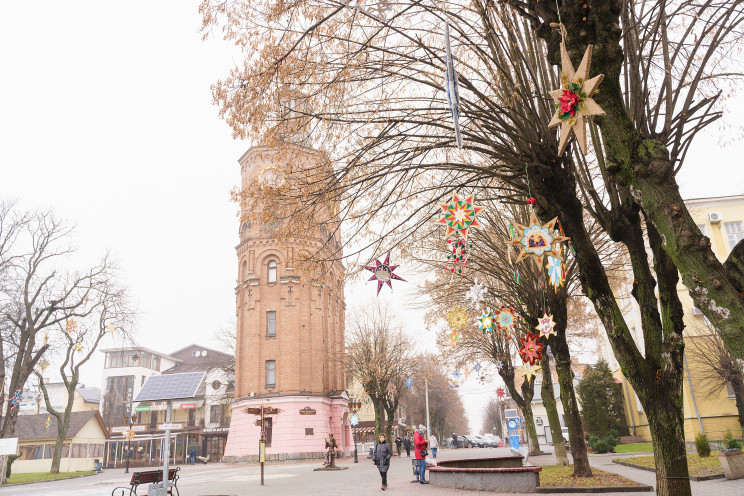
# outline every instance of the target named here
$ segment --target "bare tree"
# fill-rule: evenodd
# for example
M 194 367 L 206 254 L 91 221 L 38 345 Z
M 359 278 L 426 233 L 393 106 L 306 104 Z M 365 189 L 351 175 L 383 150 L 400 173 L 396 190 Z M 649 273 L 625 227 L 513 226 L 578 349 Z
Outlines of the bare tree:
M 375 412 L 376 434 L 386 433 L 387 439 L 391 439 L 392 428 L 406 379 L 411 373 L 414 355 L 411 341 L 396 324 L 386 309 L 378 305 L 365 308 L 354 312 L 347 325 L 346 354 L 346 368 L 348 373 L 358 380 L 370 398 Z
M 231 359 L 226 362 L 220 364 L 220 368 L 234 377 L 236 363 L 235 359 L 236 355 L 237 331 L 237 321 L 234 317 L 229 323 L 219 328 L 215 333 L 214 338 L 219 342 L 219 348 L 231 356 Z
M 693 378 L 702 388 L 705 395 L 709 397 L 716 397 L 730 385 L 734 393 L 738 416 L 738 421 L 744 430 L 744 374 L 741 360 L 734 358 L 718 335 L 711 330 L 698 329 L 692 335 L 688 334 L 686 341 L 688 346 L 686 355 L 698 365 L 694 369 Z
M 36 373 L 39 380 L 39 386 L 44 398 L 47 411 L 57 419 L 57 437 L 53 453 L 50 473 L 58 473 L 62 454 L 63 446 L 69 427 L 75 391 L 79 383 L 81 369 L 96 352 L 101 341 L 107 334 L 118 334 L 121 338 L 126 339 L 131 336 L 135 319 L 127 297 L 125 288 L 121 285 L 119 274 L 107 255 L 95 270 L 98 276 L 90 280 L 80 310 L 81 315 L 78 319 L 70 318 L 63 324 L 59 323 L 53 331 L 56 335 L 49 338 L 53 348 L 45 355 L 59 363 L 58 369 L 66 391 L 66 401 L 60 410 L 55 409 L 51 403 L 43 375 L 37 368 Z M 76 274 L 73 279 L 80 278 Z
M 7 244 L 3 247 L 6 264 L 3 272 L 0 299 L 3 336 L 0 351 L 0 358 L 7 367 L 2 371 L 4 380 L 10 375 L 7 392 L 12 396 L 13 392 L 21 390 L 42 357 L 50 347 L 49 333 L 65 325 L 68 320 L 88 318 L 93 312 L 93 306 L 86 304 L 91 293 L 105 279 L 109 264 L 107 259 L 89 270 L 78 273 L 61 269 L 74 251 L 70 244 L 72 231 L 70 227 L 56 218 L 51 211 L 17 212 L 14 217 L 23 220 Z M 4 389 L 0 394 L 0 402 L 6 404 L 6 414 L 2 417 L 0 425 L 0 437 L 8 437 L 15 427 L 17 410 L 12 408 Z
M 500 438 L 505 439 L 505 433 L 503 432 L 503 428 L 505 405 L 506 404 L 502 401 L 491 398 L 485 409 L 485 412 L 483 424 L 481 431 L 482 434 L 491 434 L 495 429 L 497 434 Z

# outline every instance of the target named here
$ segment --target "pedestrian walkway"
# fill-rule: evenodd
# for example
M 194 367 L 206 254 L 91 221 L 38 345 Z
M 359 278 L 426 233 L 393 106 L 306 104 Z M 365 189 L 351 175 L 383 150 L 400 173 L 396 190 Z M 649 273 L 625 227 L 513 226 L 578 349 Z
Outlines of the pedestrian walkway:
M 388 489 L 382 493 L 379 474 L 372 462 L 365 456 L 360 457 L 357 465 L 350 459 L 340 459 L 339 465 L 350 468 L 340 471 L 312 471 L 321 463 L 273 464 L 265 466 L 265 486 L 260 486 L 260 468 L 255 465 L 231 465 L 215 464 L 182 466 L 178 485 L 181 494 L 191 496 L 233 495 L 238 496 L 260 495 L 275 496 L 368 496 L 381 494 L 396 496 L 505 496 L 512 493 L 499 492 L 497 487 L 493 492 L 476 492 L 443 488 L 413 483 L 411 458 L 393 456 L 388 477 Z M 0 487 L 0 496 L 70 496 L 109 496 L 114 487 L 126 485 L 132 475 L 119 470 L 106 469 L 103 473 L 89 477 L 19 486 Z M 655 477 L 653 473 L 611 463 L 618 455 L 589 455 L 592 467 L 619 474 L 642 484 L 654 485 Z M 693 496 L 744 495 L 744 480 L 730 481 L 723 479 L 703 482 L 692 482 Z M 475 458 L 509 455 L 505 448 L 442 450 L 438 459 Z M 554 463 L 553 454 L 529 458 L 530 463 L 537 465 L 549 465 Z M 615 492 L 602 494 L 620 496 L 648 496 L 654 493 L 644 492 L 621 493 Z

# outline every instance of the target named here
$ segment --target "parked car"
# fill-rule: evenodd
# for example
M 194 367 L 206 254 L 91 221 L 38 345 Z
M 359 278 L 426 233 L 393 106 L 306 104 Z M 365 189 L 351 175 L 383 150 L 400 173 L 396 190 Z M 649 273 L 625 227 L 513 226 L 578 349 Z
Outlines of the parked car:
M 492 447 L 492 445 L 491 441 L 484 436 L 478 435 L 474 435 L 476 436 L 472 436 L 478 441 L 477 446 L 480 447 Z
M 494 447 L 503 447 L 503 443 L 499 437 L 495 435 L 491 434 L 486 434 L 483 436 L 488 442 L 489 440 L 489 446 Z
M 452 437 L 448 437 L 441 442 L 441 446 L 444 448 L 452 448 Z
M 452 441 L 453 445 L 453 447 L 462 448 L 469 448 L 473 446 L 472 442 L 464 436 L 460 436 L 458 435 L 455 440 Z M 455 442 L 456 440 L 456 444 L 454 444 Z
M 461 436 L 466 439 L 470 446 L 468 447 L 484 447 L 485 443 L 481 440 L 479 440 L 476 436 L 470 435 L 466 435 L 468 436 Z

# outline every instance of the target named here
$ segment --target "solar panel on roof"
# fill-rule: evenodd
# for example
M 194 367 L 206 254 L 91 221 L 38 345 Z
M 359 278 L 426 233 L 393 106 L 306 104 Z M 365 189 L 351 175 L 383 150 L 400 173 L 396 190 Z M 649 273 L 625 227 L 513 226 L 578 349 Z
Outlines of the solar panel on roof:
M 171 374 L 148 377 L 142 388 L 134 399 L 135 402 L 148 401 L 155 401 L 173 399 L 193 398 L 207 372 L 193 372 L 191 373 Z

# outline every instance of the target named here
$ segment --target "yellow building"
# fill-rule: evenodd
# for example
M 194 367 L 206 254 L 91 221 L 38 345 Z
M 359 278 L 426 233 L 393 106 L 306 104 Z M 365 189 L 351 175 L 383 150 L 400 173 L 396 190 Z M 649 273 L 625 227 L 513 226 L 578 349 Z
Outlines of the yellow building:
M 721 439 L 725 431 L 730 430 L 736 436 L 740 430 L 733 391 L 730 387 L 711 388 L 702 378 L 710 374 L 710 366 L 703 357 L 716 342 L 716 331 L 694 305 L 686 287 L 679 281 L 677 290 L 684 309 L 685 327 L 685 344 L 684 411 L 686 440 L 691 441 L 702 431 L 712 440 Z M 705 236 L 710 238 L 712 249 L 720 261 L 725 261 L 734 246 L 744 238 L 744 195 L 694 199 L 685 201 L 690 213 Z M 606 356 L 616 378 L 622 381 L 626 419 L 632 434 L 641 436 L 646 442 L 651 440 L 648 422 L 640 402 L 631 385 L 622 374 L 617 362 L 610 352 Z M 616 297 L 639 349 L 643 353 L 644 345 L 639 308 L 630 293 L 632 280 L 627 280 L 616 289 Z M 611 349 L 607 341 L 605 349 Z

